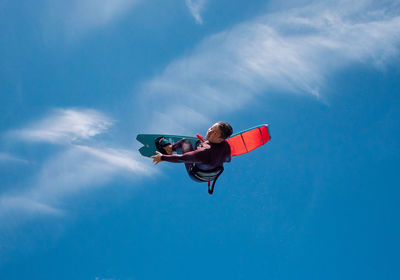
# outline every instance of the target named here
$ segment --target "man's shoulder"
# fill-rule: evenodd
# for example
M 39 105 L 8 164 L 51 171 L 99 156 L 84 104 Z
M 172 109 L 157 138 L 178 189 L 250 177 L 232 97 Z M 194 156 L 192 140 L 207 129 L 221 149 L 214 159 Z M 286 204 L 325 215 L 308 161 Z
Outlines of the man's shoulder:
M 220 143 L 223 144 L 224 147 L 229 149 L 230 151 L 230 146 L 228 142 L 225 140 L 222 142 Z
M 226 156 L 230 159 L 226 161 L 230 161 L 231 155 L 231 148 L 229 143 L 225 140 L 226 141 L 223 141 L 225 148 L 225 150 Z
M 225 140 L 217 144 L 214 144 L 214 149 L 217 150 L 222 153 L 226 154 L 230 154 L 230 150 L 231 151 L 229 143 Z

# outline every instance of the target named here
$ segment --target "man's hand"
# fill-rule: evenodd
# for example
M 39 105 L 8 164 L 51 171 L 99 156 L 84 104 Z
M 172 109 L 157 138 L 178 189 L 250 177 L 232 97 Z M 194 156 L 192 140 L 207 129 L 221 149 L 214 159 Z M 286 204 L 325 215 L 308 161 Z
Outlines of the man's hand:
M 155 165 L 156 165 L 163 160 L 161 160 L 162 153 L 161 153 L 157 151 L 156 150 L 156 155 L 151 156 L 152 160 L 153 158 L 153 163 L 155 163 Z

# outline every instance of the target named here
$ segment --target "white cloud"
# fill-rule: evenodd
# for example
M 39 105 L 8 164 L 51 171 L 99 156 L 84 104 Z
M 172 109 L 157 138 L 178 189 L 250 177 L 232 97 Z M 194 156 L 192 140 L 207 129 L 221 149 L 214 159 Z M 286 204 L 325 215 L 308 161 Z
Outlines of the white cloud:
M 30 194 L 31 197 L 49 202 L 72 195 L 84 189 L 93 189 L 104 185 L 116 177 L 132 174 L 137 178 L 150 175 L 149 164 L 140 159 L 138 154 L 131 151 L 108 148 L 104 149 L 97 149 L 92 147 L 82 146 L 72 146 L 67 150 L 49 159 L 43 166 L 35 181 L 36 188 L 34 194 Z
M 400 37 L 400 22 L 399 9 L 382 7 L 370 1 L 364 1 L 354 4 L 349 1 L 342 1 L 339 5 L 332 2 L 314 3 L 304 7 L 286 10 L 279 13 L 269 14 L 238 25 L 230 29 L 207 38 L 188 55 L 170 63 L 161 75 L 155 77 L 143 85 L 144 101 L 155 104 L 151 122 L 162 130 L 166 116 L 178 124 L 189 122 L 189 118 L 181 118 L 185 111 L 190 115 L 198 115 L 191 120 L 192 126 L 198 124 L 198 120 L 211 119 L 240 108 L 259 95 L 275 92 L 285 92 L 295 94 L 309 94 L 322 98 L 321 91 L 331 74 L 351 64 L 358 63 L 382 67 L 393 58 L 398 56 Z
M 112 23 L 118 19 L 126 15 L 140 0 L 73 0 L 69 1 L 63 1 L 55 3 L 54 1 L 48 1 L 47 8 L 48 16 L 46 20 L 46 24 L 51 24 L 50 28 L 56 28 L 55 33 L 59 34 L 61 29 L 61 34 L 65 35 L 69 40 L 78 38 L 84 34 Z
M 111 126 L 113 122 L 103 114 L 95 110 L 83 109 L 60 109 L 52 111 L 54 112 L 40 121 L 30 125 L 26 128 L 14 131 L 9 134 L 13 135 L 27 141 L 56 143 L 63 144 L 69 143 L 76 140 L 88 139 L 106 131 Z
M 212 121 L 205 116 L 194 109 L 189 107 L 183 104 L 181 105 L 171 105 L 163 111 L 159 112 L 153 112 L 153 116 L 157 119 L 157 122 L 151 123 L 149 125 L 146 129 L 150 132 L 153 131 L 157 131 L 162 134 L 174 134 L 178 132 L 189 134 L 193 132 L 189 129 L 191 129 L 193 120 L 196 120 L 197 125 L 198 124 L 207 126 Z M 171 116 L 174 116 L 174 119 L 171 119 Z
M 0 164 L 5 163 L 10 163 L 23 164 L 27 164 L 30 162 L 28 161 L 20 158 L 13 155 L 7 154 L 9 153 L 4 153 L 0 152 Z
M 77 148 L 94 156 L 100 160 L 102 160 L 108 164 L 112 165 L 116 168 L 133 172 L 144 175 L 149 175 L 150 173 L 146 166 L 142 164 L 140 158 L 138 157 L 138 153 L 127 150 L 119 150 L 110 148 L 106 148 L 102 150 L 91 147 L 85 146 L 77 146 Z
M 40 171 L 34 178 L 30 180 L 31 187 L 19 192 L 13 191 L 13 194 L 5 194 L 0 197 L 0 208 L 2 211 L 24 214 L 29 216 L 46 215 L 61 215 L 65 211 L 58 205 L 63 205 L 67 199 L 78 194 L 83 190 L 94 189 L 104 186 L 117 177 L 134 175 L 136 180 L 154 174 L 155 169 L 150 167 L 150 162 L 145 162 L 139 158 L 139 154 L 126 150 L 119 150 L 110 148 L 102 149 L 98 149 L 86 146 L 73 146 L 51 158 L 44 163 Z
M 0 218 L 5 218 L 4 214 L 8 214 L 15 211 L 20 212 L 24 212 L 25 214 L 32 215 L 42 214 L 49 215 L 62 215 L 63 212 L 48 205 L 42 203 L 23 196 L 2 196 L 0 199 Z
M 154 174 L 155 169 L 151 167 L 150 160 L 146 161 L 135 151 L 111 147 L 115 145 L 101 143 L 91 138 L 107 131 L 112 122 L 108 117 L 98 111 L 85 109 L 57 109 L 45 118 L 31 124 L 26 128 L 11 132 L 8 136 L 21 138 L 30 141 L 37 141 L 60 145 L 61 152 L 48 155 L 48 159 L 44 161 L 38 173 L 31 178 L 27 178 L 25 185 L 30 186 L 23 189 L 13 188 L 12 193 L 3 193 L 0 197 L 0 212 L 23 214 L 28 217 L 34 217 L 38 215 L 58 215 L 64 212 L 61 206 L 70 197 L 78 194 L 83 190 L 95 189 L 105 185 L 116 178 L 125 177 L 136 180 Z
M 203 10 L 206 3 L 206 0 L 185 0 L 187 6 L 190 12 L 195 19 L 198 24 L 202 24 L 203 22 L 201 15 L 202 10 Z

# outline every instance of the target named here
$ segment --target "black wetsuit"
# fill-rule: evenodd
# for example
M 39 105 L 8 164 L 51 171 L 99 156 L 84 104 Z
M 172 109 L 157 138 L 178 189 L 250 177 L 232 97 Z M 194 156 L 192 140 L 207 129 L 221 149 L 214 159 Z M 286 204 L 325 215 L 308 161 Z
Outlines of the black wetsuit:
M 176 163 L 184 163 L 187 170 L 191 178 L 197 181 L 200 181 L 193 176 L 192 171 L 194 166 L 202 171 L 210 171 L 222 167 L 224 162 L 230 162 L 231 158 L 231 152 L 229 144 L 225 141 L 218 143 L 211 143 L 207 141 L 199 145 L 196 150 L 195 150 L 190 142 L 184 139 L 179 141 L 172 146 L 173 151 L 177 151 L 181 150 L 182 154 L 164 155 L 161 156 L 161 160 Z

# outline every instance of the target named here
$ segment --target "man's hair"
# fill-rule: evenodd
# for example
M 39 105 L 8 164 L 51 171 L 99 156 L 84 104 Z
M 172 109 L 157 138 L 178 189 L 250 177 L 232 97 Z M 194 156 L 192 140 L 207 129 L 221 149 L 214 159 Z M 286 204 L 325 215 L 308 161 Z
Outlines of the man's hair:
M 217 123 L 220 129 L 221 133 L 221 138 L 226 139 L 232 135 L 233 131 L 231 125 L 225 122 L 219 121 Z

